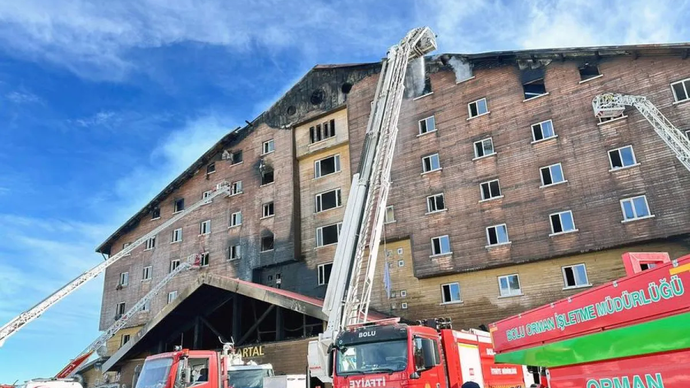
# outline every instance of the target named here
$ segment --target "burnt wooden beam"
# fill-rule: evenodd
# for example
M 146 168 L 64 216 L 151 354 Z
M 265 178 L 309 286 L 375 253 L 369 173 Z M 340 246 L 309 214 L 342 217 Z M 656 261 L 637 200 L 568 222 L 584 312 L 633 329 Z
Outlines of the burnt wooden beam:
M 237 343 L 237 345 L 241 345 L 258 327 L 268 315 L 276 306 L 274 305 L 270 305 L 258 319 L 241 338 Z
M 238 338 L 241 334 L 241 310 L 242 298 L 233 298 L 232 325 L 232 338 Z

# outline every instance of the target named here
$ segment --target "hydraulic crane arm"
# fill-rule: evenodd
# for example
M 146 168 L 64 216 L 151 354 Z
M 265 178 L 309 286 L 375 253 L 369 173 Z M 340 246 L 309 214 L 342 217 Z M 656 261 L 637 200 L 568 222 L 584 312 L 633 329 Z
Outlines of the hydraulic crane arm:
M 180 273 L 189 269 L 198 269 L 200 266 L 200 255 L 198 254 L 190 259 L 180 264 L 157 284 L 142 298 L 126 312 L 100 336 L 57 374 L 54 378 L 64 378 L 71 377 L 76 371 L 78 367 L 82 364 L 96 351 L 101 347 L 121 329 L 126 325 L 130 318 L 143 309 L 144 306 L 149 302 L 176 276 Z
M 96 277 L 108 267 L 119 260 L 124 257 L 151 238 L 202 206 L 208 203 L 218 196 L 231 193 L 231 187 L 229 183 L 225 182 L 219 184 L 209 197 L 195 203 L 154 229 L 148 233 L 140 237 L 131 244 L 122 250 L 81 275 L 30 309 L 21 314 L 0 328 L 0 347 L 8 337 L 14 334 L 25 325 L 37 318 L 47 310 L 90 280 Z
M 690 171 L 690 140 L 679 130 L 644 96 L 637 96 L 609 93 L 595 96 L 592 102 L 595 117 L 615 117 L 622 114 L 626 106 L 634 106 L 649 122 L 655 131 L 673 152 L 681 163 Z
M 366 321 L 378 252 L 390 183 L 390 173 L 398 130 L 397 125 L 403 97 L 405 76 L 409 62 L 436 49 L 435 34 L 427 27 L 411 30 L 400 43 L 390 48 L 382 66 L 369 119 L 358 173 L 354 174 L 345 212 L 323 308 L 328 317 L 327 327 L 318 340 L 309 343 L 309 373 L 325 382 L 331 381 L 328 371 L 329 348 L 338 333 L 348 325 Z M 366 260 L 366 271 L 361 272 Z M 368 257 L 364 254 L 368 248 Z

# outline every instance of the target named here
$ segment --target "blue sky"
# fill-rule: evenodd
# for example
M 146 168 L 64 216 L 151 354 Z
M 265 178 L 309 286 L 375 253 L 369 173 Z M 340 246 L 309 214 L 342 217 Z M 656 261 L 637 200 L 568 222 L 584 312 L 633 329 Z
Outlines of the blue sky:
M 102 259 L 93 249 L 221 136 L 265 110 L 315 64 L 376 61 L 412 27 L 428 25 L 438 34 L 439 52 L 469 52 L 592 45 L 677 42 L 690 40 L 688 1 L 546 1 L 516 2 L 483 0 L 379 1 L 349 1 L 347 5 L 320 0 L 268 1 L 119 0 L 99 3 L 82 0 L 36 1 L 0 0 L 0 237 L 0 326 Z M 100 276 L 9 339 L 0 351 L 0 384 L 53 375 L 97 336 L 102 283 Z

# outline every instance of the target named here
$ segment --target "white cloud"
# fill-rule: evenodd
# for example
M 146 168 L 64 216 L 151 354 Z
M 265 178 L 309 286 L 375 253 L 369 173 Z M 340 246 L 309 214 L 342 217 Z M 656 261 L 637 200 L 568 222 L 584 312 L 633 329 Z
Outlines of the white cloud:
M 322 0 L 299 0 L 288 5 L 277 0 L 260 2 L 228 2 L 220 0 L 193 1 L 187 0 L 173 2 L 156 0 L 104 2 L 97 5 L 87 0 L 64 0 L 57 6 L 47 6 L 41 0 L 27 0 L 19 2 L 0 2 L 0 40 L 11 55 L 22 55 L 37 60 L 46 60 L 63 66 L 84 77 L 102 80 L 122 80 L 136 65 L 135 50 L 163 47 L 183 42 L 194 42 L 228 47 L 236 51 L 292 49 L 297 56 L 309 53 L 315 47 L 332 52 L 342 49 L 345 45 L 366 48 L 379 44 L 382 36 L 399 24 L 394 21 L 383 23 L 371 23 L 373 16 L 365 13 L 368 7 L 366 2 L 355 2 L 334 6 Z M 341 44 L 319 45 L 315 39 L 323 40 L 336 35 Z
M 85 128 L 101 126 L 110 124 L 117 120 L 116 113 L 111 111 L 101 111 L 91 116 L 72 120 L 70 120 L 67 122 Z
M 17 104 L 33 103 L 42 101 L 39 97 L 32 93 L 24 91 L 13 91 L 6 94 L 5 97 L 10 101 Z

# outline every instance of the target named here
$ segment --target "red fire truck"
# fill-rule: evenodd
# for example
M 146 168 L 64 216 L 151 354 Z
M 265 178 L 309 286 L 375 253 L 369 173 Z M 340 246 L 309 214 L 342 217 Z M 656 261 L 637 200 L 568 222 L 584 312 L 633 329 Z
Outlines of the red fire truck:
M 547 368 L 548 385 L 552 388 L 690 388 L 690 297 L 686 293 L 690 285 L 690 255 L 671 261 L 667 253 L 626 253 L 623 259 L 628 276 L 559 301 L 492 324 L 490 328 L 497 362 L 520 363 Z
M 229 344 L 225 344 L 223 352 L 181 349 L 171 352 L 154 355 L 147 357 L 136 384 L 136 388 L 179 388 L 193 386 L 201 388 L 263 388 L 263 378 L 274 375 L 272 366 L 268 364 L 259 365 L 255 363 L 242 361 L 240 354 L 235 352 L 233 347 Z
M 420 325 L 410 325 L 398 323 L 398 318 L 351 327 L 340 333 L 336 340 L 333 379 L 333 387 L 369 388 L 374 387 L 399 388 L 459 388 L 464 382 L 474 381 L 484 388 L 521 388 L 525 386 L 522 366 L 514 365 L 495 365 L 489 333 L 477 330 L 461 331 L 451 329 L 449 320 L 435 319 L 420 322 Z

